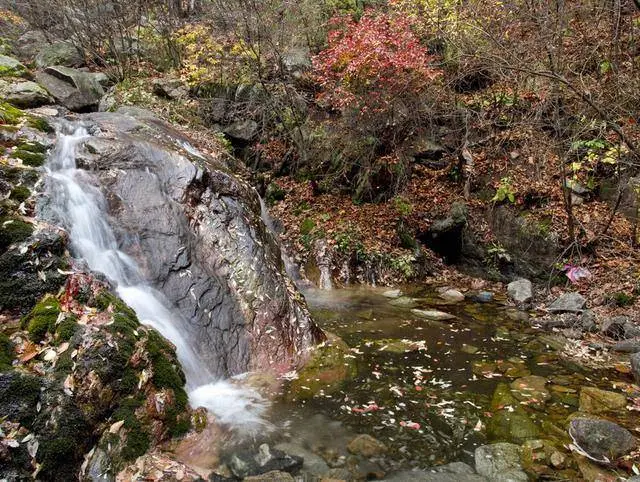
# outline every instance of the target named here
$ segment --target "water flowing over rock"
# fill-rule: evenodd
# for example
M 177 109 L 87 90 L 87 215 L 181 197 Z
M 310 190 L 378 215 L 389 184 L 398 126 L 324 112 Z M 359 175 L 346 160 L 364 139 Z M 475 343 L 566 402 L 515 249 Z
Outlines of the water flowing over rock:
M 261 220 L 259 198 L 254 190 L 231 174 L 223 164 L 197 152 L 184 137 L 145 111 L 131 109 L 116 113 L 103 113 L 84 116 L 84 124 L 95 134 L 77 145 L 78 165 L 92 173 L 80 170 L 78 175 L 87 176 L 86 183 L 99 185 L 104 194 L 119 248 L 139 266 L 145 282 L 164 295 L 188 323 L 180 335 L 205 365 L 202 369 L 217 378 L 236 375 L 252 369 L 281 371 L 305 359 L 307 350 L 324 336 L 310 318 L 303 299 L 283 272 L 279 248 Z M 126 293 L 122 295 L 140 313 L 146 306 L 136 306 L 144 293 Z M 134 270 L 119 274 L 131 284 L 137 282 Z M 55 218 L 55 210 L 44 206 L 43 211 Z

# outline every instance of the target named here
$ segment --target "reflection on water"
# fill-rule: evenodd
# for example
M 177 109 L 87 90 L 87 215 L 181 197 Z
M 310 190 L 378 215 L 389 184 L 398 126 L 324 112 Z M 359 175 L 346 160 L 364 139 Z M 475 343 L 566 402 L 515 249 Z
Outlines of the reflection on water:
M 491 441 L 506 440 L 522 443 L 530 435 L 550 438 L 563 432 L 565 418 L 576 409 L 578 388 L 588 380 L 576 367 L 562 361 L 554 351 L 539 340 L 540 334 L 523 321 L 527 316 L 499 303 L 448 303 L 427 288 L 404 288 L 403 296 L 394 298 L 385 289 L 363 288 L 309 291 L 304 294 L 316 320 L 322 328 L 341 337 L 352 349 L 344 363 L 355 363 L 357 375 L 334 390 L 329 386 L 310 397 L 287 393 L 275 408 L 276 418 L 289 421 L 287 436 L 297 444 L 347 456 L 344 439 L 353 434 L 367 433 L 386 444 L 390 450 L 386 457 L 390 469 L 417 466 L 425 467 L 457 460 L 471 461 L 474 447 Z M 551 391 L 551 400 L 540 410 L 519 402 L 505 407 L 497 399 L 506 387 L 506 404 L 510 403 L 508 383 L 531 374 L 544 376 Z M 411 309 L 444 311 L 457 317 L 446 322 L 423 319 Z M 309 421 L 319 416 L 327 427 L 331 421 L 333 437 L 320 439 L 319 430 L 308 430 Z

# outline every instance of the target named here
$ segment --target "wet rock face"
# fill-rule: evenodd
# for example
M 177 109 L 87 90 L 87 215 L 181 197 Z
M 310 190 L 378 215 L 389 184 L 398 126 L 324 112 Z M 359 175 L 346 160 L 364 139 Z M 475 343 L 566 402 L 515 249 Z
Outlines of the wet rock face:
M 220 376 L 232 375 L 256 368 L 281 370 L 303 359 L 307 350 L 324 336 L 310 318 L 303 299 L 283 272 L 279 248 L 261 220 L 259 199 L 254 190 L 231 174 L 222 163 L 200 155 L 191 148 L 184 137 L 144 111 L 130 109 L 117 113 L 92 114 L 85 118 L 96 135 L 86 143 L 79 153 L 78 164 L 95 172 L 109 204 L 109 210 L 123 249 L 137 260 L 151 285 L 163 293 L 191 323 L 190 341 L 208 363 L 211 371 Z

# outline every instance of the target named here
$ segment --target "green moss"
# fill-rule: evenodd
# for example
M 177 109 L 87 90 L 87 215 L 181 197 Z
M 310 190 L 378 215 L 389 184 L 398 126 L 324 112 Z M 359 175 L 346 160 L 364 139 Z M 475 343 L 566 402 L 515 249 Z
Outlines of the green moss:
M 28 187 L 22 186 L 17 186 L 13 188 L 10 194 L 10 198 L 20 203 L 25 201 L 31 196 L 31 192 Z
M 77 321 L 77 317 L 74 315 L 69 315 L 59 324 L 56 330 L 56 338 L 60 341 L 67 341 L 71 339 L 75 334 L 79 327 Z
M 73 361 L 71 357 L 72 350 L 68 349 L 63 353 L 59 356 L 56 362 L 55 369 L 56 374 L 61 377 L 65 377 L 72 371 L 73 365 Z
M 55 331 L 55 326 L 60 310 L 60 306 L 59 302 L 55 297 L 49 296 L 45 296 L 22 321 L 22 325 L 26 327 L 32 340 L 38 342 L 45 338 L 47 333 Z
M 311 233 L 311 232 L 315 227 L 315 222 L 310 218 L 306 218 L 301 222 L 300 227 L 300 234 L 303 235 L 307 235 Z
M 144 396 L 138 396 L 123 400 L 120 406 L 114 413 L 111 419 L 114 421 L 124 421 L 124 427 L 128 429 L 126 443 L 121 452 L 122 457 L 126 460 L 133 460 L 147 451 L 150 446 L 150 439 L 147 432 L 136 415 L 136 410 L 142 406 L 144 402 Z
M 45 163 L 46 157 L 44 154 L 29 151 L 19 148 L 12 153 L 11 157 L 22 160 L 23 164 L 34 167 L 40 167 Z
M 170 361 L 173 357 L 174 352 L 172 348 L 157 332 L 150 330 L 148 336 L 146 347 L 153 366 L 153 379 L 154 385 L 159 388 L 168 388 L 173 389 L 176 394 L 183 389 L 185 382 L 184 375 L 180 367 Z
M 10 376 L 8 384 L 3 387 L 7 389 L 0 390 L 0 411 L 2 417 L 6 416 L 9 420 L 16 421 L 25 426 L 30 427 L 36 415 L 36 406 L 40 396 L 40 391 L 41 381 L 38 377 L 22 374 L 16 371 L 13 371 L 8 374 L 6 372 L 3 376 Z
M 12 362 L 15 356 L 14 346 L 7 335 L 3 333 L 0 333 L 0 371 L 12 369 Z
M 23 116 L 23 112 L 19 109 L 16 108 L 5 102 L 0 102 L 0 123 L 11 125 L 15 125 L 19 123 L 19 122 Z
M 38 142 L 28 141 L 22 143 L 18 145 L 18 149 L 28 151 L 34 153 L 46 154 L 48 148 L 43 144 Z
M 32 225 L 21 220 L 13 217 L 4 216 L 0 218 L 0 252 L 6 251 L 10 245 L 23 241 L 30 237 L 33 232 L 33 227 Z
M 49 123 L 46 119 L 39 117 L 34 116 L 30 116 L 27 121 L 27 125 L 42 132 L 47 133 L 53 133 L 55 130 Z

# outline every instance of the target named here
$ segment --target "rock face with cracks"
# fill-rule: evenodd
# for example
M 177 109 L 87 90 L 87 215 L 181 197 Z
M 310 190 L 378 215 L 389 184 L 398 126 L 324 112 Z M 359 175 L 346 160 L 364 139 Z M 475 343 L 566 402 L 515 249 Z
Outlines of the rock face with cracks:
M 262 221 L 259 198 L 252 188 L 233 175 L 223 163 L 201 154 L 191 147 L 187 139 L 146 111 L 129 107 L 116 113 L 100 113 L 83 116 L 84 123 L 93 135 L 78 150 L 78 165 L 92 171 L 105 195 L 111 220 L 123 250 L 136 259 L 149 283 L 164 294 L 189 322 L 187 339 L 199 353 L 214 376 L 234 375 L 253 369 L 281 371 L 304 360 L 308 350 L 324 337 L 309 316 L 304 300 L 285 274 L 278 245 Z

